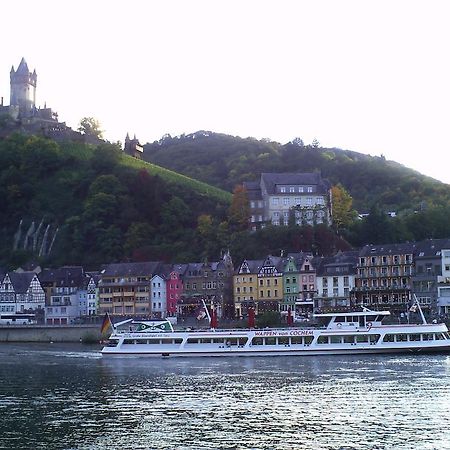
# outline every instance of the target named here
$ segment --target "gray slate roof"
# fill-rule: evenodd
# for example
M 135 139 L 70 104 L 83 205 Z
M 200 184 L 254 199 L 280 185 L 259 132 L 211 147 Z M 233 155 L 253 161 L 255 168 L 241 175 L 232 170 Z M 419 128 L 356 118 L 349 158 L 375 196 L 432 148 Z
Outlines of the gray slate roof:
M 440 257 L 440 252 L 444 249 L 450 249 L 450 239 L 431 239 L 423 241 L 417 243 L 414 253 L 416 258 L 421 258 Z
M 261 179 L 264 184 L 268 194 L 276 194 L 276 185 L 307 185 L 316 186 L 317 188 L 316 192 L 326 194 L 331 186 L 329 182 L 321 177 L 319 173 L 261 173 Z
M 356 270 L 359 252 L 357 251 L 348 251 L 344 252 L 339 252 L 335 255 L 330 257 L 318 257 L 314 258 L 316 265 L 316 270 L 317 276 L 343 275 L 356 274 Z
M 145 262 L 123 263 L 116 263 L 107 265 L 106 268 L 102 271 L 101 275 L 109 277 L 118 276 L 147 276 L 156 274 L 159 270 L 161 263 L 156 261 L 157 262 Z
M 8 275 L 13 286 L 14 290 L 16 294 L 26 293 L 30 285 L 32 280 L 37 273 L 31 272 L 9 272 Z
M 364 257 L 380 255 L 393 255 L 410 254 L 415 252 L 416 244 L 414 243 L 404 243 L 400 244 L 391 244 L 371 245 L 367 245 L 362 248 L 359 254 L 360 257 Z
M 247 263 L 247 265 L 250 271 L 249 273 L 253 274 L 257 274 L 262 266 L 264 262 L 264 260 L 244 260 L 238 268 L 236 269 L 235 274 L 239 274 L 239 270 L 240 270 L 243 263 Z
M 54 283 L 56 287 L 82 287 L 85 282 L 85 275 L 83 267 L 79 266 L 65 266 L 55 269 L 44 269 L 39 275 L 39 280 L 43 283 Z

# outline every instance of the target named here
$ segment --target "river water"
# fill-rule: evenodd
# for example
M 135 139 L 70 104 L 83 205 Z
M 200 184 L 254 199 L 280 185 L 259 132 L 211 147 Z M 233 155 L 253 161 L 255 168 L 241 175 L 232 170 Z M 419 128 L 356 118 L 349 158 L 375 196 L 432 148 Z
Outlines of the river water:
M 0 449 L 303 449 L 450 449 L 450 355 L 391 356 L 332 356 L 288 357 L 152 359 L 141 358 L 105 359 L 98 354 L 99 348 L 79 345 L 60 345 L 1 344 L 0 352 Z

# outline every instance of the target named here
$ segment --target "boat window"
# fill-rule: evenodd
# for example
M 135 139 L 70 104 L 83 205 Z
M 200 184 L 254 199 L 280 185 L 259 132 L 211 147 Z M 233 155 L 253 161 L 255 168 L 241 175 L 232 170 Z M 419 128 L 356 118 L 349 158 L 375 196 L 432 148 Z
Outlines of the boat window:
M 135 344 L 135 340 L 129 339 L 125 339 L 123 342 L 123 344 L 127 345 L 128 344 Z
M 276 345 L 276 338 L 274 337 L 269 337 L 265 338 L 265 345 Z
M 380 334 L 373 334 L 369 335 L 369 340 L 371 344 L 376 344 L 379 340 L 381 336 Z
M 409 336 L 409 340 L 412 341 L 420 341 L 421 335 L 419 334 L 410 334 Z
M 238 338 L 238 345 L 241 346 L 245 346 L 245 343 L 246 345 L 248 339 L 244 337 L 240 337 L 242 338 Z
M 342 336 L 330 336 L 330 340 L 331 344 L 340 344 L 342 341 Z
M 106 346 L 107 347 L 116 347 L 118 343 L 118 341 L 114 340 L 115 341 L 109 340 L 111 341 L 107 341 Z
M 338 316 L 336 317 L 335 318 L 335 322 L 345 322 L 345 316 Z
M 289 337 L 279 337 L 278 340 L 278 344 L 281 345 L 289 345 Z
M 136 344 L 147 344 L 148 342 L 147 340 L 141 339 L 137 339 L 136 342 Z
M 148 342 L 148 344 L 154 344 L 159 345 L 161 340 L 159 339 L 149 339 Z
M 378 316 L 374 316 L 376 315 L 372 316 L 366 316 L 366 322 L 373 322 L 378 320 Z
M 236 338 L 228 338 L 226 341 L 226 346 L 230 347 L 231 346 L 236 346 L 238 343 L 238 339 Z
M 211 342 L 211 338 L 203 338 L 199 340 L 201 342 L 199 343 L 206 344 L 210 344 Z
M 317 340 L 317 344 L 327 344 L 328 342 L 328 336 L 319 336 Z
M 254 345 L 263 345 L 263 338 L 259 337 L 254 337 L 251 344 Z
M 422 334 L 422 340 L 425 341 L 433 340 L 434 339 L 434 335 L 430 333 L 426 333 Z
M 224 339 L 222 338 L 215 338 L 211 340 L 213 341 L 212 342 L 216 344 L 224 344 Z
M 368 343 L 369 341 L 369 336 L 365 334 L 358 334 L 356 337 L 356 342 L 359 343 Z
M 160 340 L 161 342 L 161 344 L 180 344 L 182 341 L 182 339 L 177 339 L 165 338 Z
M 403 342 L 407 341 L 407 335 L 405 334 L 399 334 L 397 335 L 396 336 L 396 342 Z
M 350 344 L 354 343 L 354 335 L 347 335 L 343 337 L 343 340 L 344 344 Z
M 394 335 L 392 334 L 386 334 L 383 339 L 383 342 L 394 342 Z
M 306 345 L 310 345 L 313 341 L 313 336 L 305 336 L 304 339 L 304 344 Z
M 438 340 L 444 340 L 445 338 L 443 334 L 444 333 L 436 333 L 435 335 L 435 339 Z
M 445 332 L 444 335 L 446 338 L 446 339 L 450 339 L 450 334 L 447 332 Z
M 199 343 L 199 339 L 195 338 L 188 338 L 187 343 L 188 344 L 197 344 Z
M 383 320 L 384 316 L 383 315 L 380 315 L 376 316 L 376 317 L 374 321 L 381 322 Z
M 302 337 L 300 336 L 292 336 L 291 339 L 291 344 L 302 344 Z

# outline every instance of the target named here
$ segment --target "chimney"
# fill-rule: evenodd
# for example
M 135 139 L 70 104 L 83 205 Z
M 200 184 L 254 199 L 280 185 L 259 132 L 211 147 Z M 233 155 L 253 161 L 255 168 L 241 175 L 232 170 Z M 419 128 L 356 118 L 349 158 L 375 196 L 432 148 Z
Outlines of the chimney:
M 3 97 L 2 95 L 1 100 L 0 106 L 3 106 Z

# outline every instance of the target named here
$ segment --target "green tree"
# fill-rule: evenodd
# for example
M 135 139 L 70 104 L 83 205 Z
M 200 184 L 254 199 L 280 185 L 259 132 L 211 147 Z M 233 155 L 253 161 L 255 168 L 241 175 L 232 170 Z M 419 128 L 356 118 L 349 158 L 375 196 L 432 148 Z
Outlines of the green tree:
M 125 240 L 124 249 L 127 254 L 130 255 L 135 251 L 143 247 L 151 245 L 155 232 L 153 227 L 147 223 L 140 222 L 138 223 L 132 223 L 128 229 L 125 235 Z
M 100 139 L 104 138 L 103 137 L 103 132 L 101 128 L 100 122 L 96 119 L 92 117 L 85 117 L 80 120 L 78 130 L 80 133 Z
M 355 220 L 356 216 L 356 212 L 352 208 L 353 200 L 351 196 L 341 184 L 339 184 L 332 187 L 331 191 L 332 195 L 332 218 L 333 226 L 338 234 L 340 233 L 341 229 L 347 227 Z
M 229 222 L 232 228 L 239 230 L 244 230 L 248 228 L 250 216 L 249 200 L 246 188 L 242 185 L 239 185 L 234 188 L 232 202 L 228 212 L 229 218 Z

